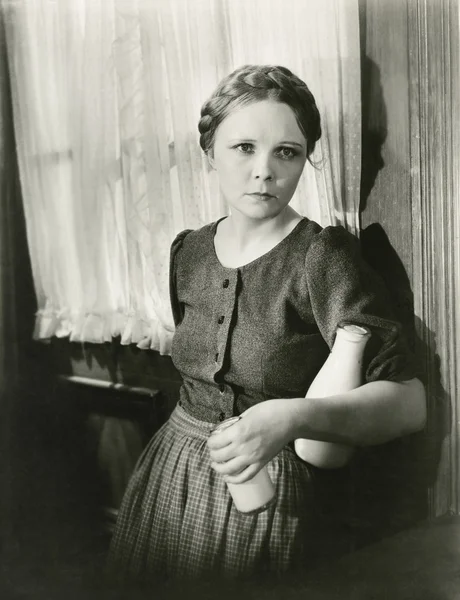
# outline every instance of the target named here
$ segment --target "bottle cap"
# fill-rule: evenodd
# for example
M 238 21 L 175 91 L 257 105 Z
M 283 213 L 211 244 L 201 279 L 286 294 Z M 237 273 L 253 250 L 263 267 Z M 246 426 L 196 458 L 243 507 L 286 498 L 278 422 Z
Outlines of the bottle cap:
M 371 332 L 368 328 L 364 326 L 351 323 L 346 323 L 337 327 L 337 334 L 345 335 L 346 338 L 350 341 L 360 341 L 371 336 Z

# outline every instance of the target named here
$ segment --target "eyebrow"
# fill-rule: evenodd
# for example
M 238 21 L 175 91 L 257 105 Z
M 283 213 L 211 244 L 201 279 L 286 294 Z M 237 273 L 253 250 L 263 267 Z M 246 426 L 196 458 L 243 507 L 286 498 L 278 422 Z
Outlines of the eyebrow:
M 280 144 L 288 144 L 302 148 L 305 146 L 303 144 L 292 141 L 287 140 L 285 141 L 280 142 Z
M 247 143 L 254 143 L 257 141 L 255 140 L 242 137 L 241 138 L 237 138 L 229 140 L 231 143 L 236 142 L 241 142 L 243 141 Z M 277 145 L 287 144 L 302 148 L 304 148 L 304 145 L 293 141 L 286 140 L 279 142 Z

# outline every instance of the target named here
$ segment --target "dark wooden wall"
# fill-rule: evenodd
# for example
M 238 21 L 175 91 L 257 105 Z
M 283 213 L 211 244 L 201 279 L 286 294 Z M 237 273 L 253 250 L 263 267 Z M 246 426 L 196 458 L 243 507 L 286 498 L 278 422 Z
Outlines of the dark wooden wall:
M 458 4 L 457 0 L 360 0 L 363 67 L 363 154 L 362 243 L 365 256 L 381 274 L 391 292 L 397 313 L 404 326 L 420 367 L 419 376 L 426 385 L 429 413 L 427 432 L 417 438 L 408 467 L 414 485 L 428 490 L 428 513 L 433 518 L 460 512 L 460 502 L 458 426 L 460 371 L 458 347 L 459 328 L 458 297 L 460 286 L 458 231 L 460 220 L 460 202 L 458 188 L 460 130 L 459 97 L 460 93 Z
M 407 2 L 398 0 L 360 0 L 360 20 L 362 67 L 362 110 L 363 114 L 362 189 L 360 208 L 362 253 L 384 280 L 389 290 L 396 315 L 403 325 L 411 349 L 417 353 L 417 337 L 415 329 L 413 286 L 413 233 L 412 211 L 409 42 L 408 32 L 409 22 Z M 428 515 L 427 492 L 428 481 L 425 473 L 420 473 L 420 457 L 423 438 L 416 435 L 364 452 L 356 476 L 358 511 L 364 521 L 368 520 L 374 535 L 383 535 L 423 519 Z
M 382 227 L 408 275 L 408 280 L 412 281 L 412 234 L 410 152 L 411 146 L 409 84 L 408 12 L 406 2 L 398 0 L 361 0 L 362 93 L 363 105 L 363 191 L 361 201 L 361 226 L 363 230 L 377 223 Z

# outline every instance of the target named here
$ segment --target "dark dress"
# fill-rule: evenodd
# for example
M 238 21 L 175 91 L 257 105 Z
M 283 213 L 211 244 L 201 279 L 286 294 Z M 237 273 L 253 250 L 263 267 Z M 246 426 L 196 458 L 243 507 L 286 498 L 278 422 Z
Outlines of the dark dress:
M 364 380 L 406 380 L 416 376 L 398 324 L 393 319 L 387 293 L 378 277 L 361 258 L 358 240 L 339 226 L 323 228 L 304 217 L 287 237 L 266 254 L 239 268 L 224 268 L 219 261 L 213 247 L 217 221 L 198 230 L 181 232 L 172 243 L 170 275 L 172 308 L 176 325 L 171 358 L 183 378 L 179 402 L 168 421 L 153 438 L 141 457 L 129 485 L 121 507 L 109 555 L 109 567 L 118 578 L 144 581 L 156 576 L 179 577 L 227 576 L 244 578 L 257 572 L 284 573 L 298 567 L 305 570 L 317 555 L 323 526 L 315 488 L 314 469 L 296 457 L 291 445 L 285 448 L 267 466 L 277 491 L 277 501 L 260 514 L 247 515 L 236 511 L 223 479 L 211 469 L 206 441 L 213 425 L 266 399 L 303 397 L 332 347 L 337 326 L 344 321 L 368 326 L 372 332 L 364 360 Z

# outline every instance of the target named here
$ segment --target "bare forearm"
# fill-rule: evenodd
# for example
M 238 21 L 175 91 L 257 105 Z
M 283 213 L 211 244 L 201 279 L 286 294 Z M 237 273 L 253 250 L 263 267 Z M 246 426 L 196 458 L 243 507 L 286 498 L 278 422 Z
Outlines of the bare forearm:
M 341 443 L 353 446 L 365 446 L 383 443 L 403 435 L 415 432 L 423 428 L 426 417 L 426 404 L 423 386 L 417 378 L 406 382 L 399 383 L 387 381 L 379 381 L 366 384 L 349 392 L 321 399 L 309 398 L 294 398 L 289 407 L 290 431 L 293 439 L 302 438 Z

